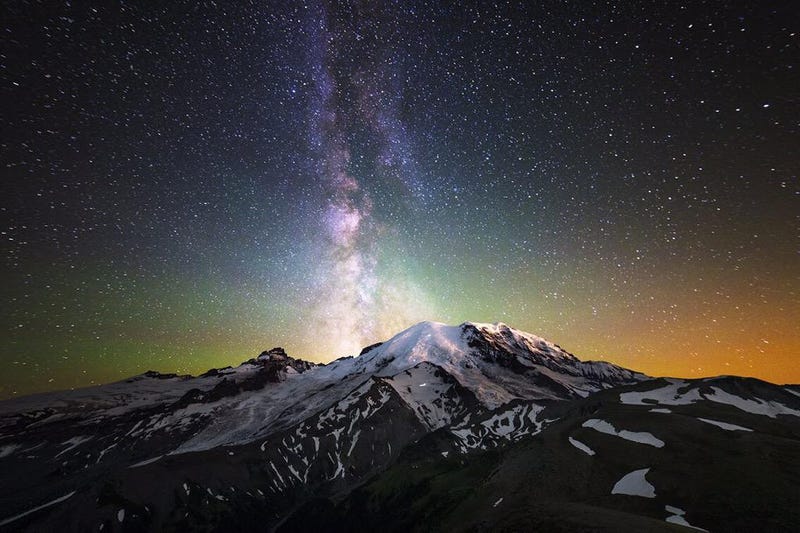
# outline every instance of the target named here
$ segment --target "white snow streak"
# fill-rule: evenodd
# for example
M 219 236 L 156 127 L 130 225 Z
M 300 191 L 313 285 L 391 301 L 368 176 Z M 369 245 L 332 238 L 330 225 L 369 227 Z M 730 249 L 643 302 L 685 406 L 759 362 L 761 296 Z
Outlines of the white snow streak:
M 749 428 L 728 423 L 709 419 L 701 418 L 698 417 L 698 420 L 718 427 L 728 431 L 739 431 L 752 432 L 753 430 Z
M 159 456 L 145 460 L 142 461 L 129 466 L 128 468 L 136 468 L 150 464 L 151 464 L 161 459 L 164 456 Z
M 595 455 L 595 451 L 593 450 L 585 444 L 569 436 L 569 442 L 575 447 L 588 455 L 592 456 Z
M 9 518 L 0 521 L 0 526 L 6 525 L 40 510 L 62 502 L 68 499 L 76 493 L 76 491 L 73 491 L 66 495 L 41 505 L 19 514 Z
M 76 436 L 60 444 L 63 446 L 65 445 L 69 446 L 63 450 L 56 455 L 55 456 L 56 458 L 65 453 L 88 441 L 92 440 L 93 436 Z

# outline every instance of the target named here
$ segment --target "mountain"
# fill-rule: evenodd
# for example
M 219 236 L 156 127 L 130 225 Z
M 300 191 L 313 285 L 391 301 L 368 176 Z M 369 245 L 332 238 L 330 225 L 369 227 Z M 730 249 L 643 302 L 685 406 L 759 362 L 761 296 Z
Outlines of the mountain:
M 441 429 L 408 446 L 389 468 L 341 498 L 316 498 L 307 502 L 281 525 L 280 531 L 305 531 L 323 527 L 327 531 L 648 531 L 796 531 L 800 520 L 800 417 L 797 387 L 781 387 L 748 378 L 723 377 L 699 380 L 658 379 L 601 391 L 583 399 L 549 405 L 541 415 L 552 421 L 538 435 L 482 452 L 460 453 L 458 441 Z
M 752 526 L 787 531 L 800 520 L 800 388 L 731 377 L 696 380 L 656 379 L 604 362 L 585 362 L 548 341 L 501 324 L 464 323 L 457 327 L 425 321 L 353 356 L 321 366 L 293 358 L 277 347 L 233 368 L 213 369 L 198 377 L 146 373 L 117 383 L 68 392 L 49 393 L 0 402 L 0 526 L 10 529 L 76 531 L 190 531 L 431 529 L 452 530 L 525 529 L 598 530 L 606 526 L 634 530 L 680 530 L 680 524 L 731 531 Z

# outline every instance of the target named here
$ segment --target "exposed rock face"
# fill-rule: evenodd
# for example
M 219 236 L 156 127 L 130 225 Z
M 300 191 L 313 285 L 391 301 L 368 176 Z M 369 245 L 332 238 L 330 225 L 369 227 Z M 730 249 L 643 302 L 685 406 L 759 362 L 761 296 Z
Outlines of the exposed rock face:
M 257 360 L 276 361 L 284 361 L 288 359 L 288 356 L 283 348 L 279 347 L 276 347 L 269 350 L 264 351 L 258 356 Z
M 359 355 L 364 355 L 370 351 L 382 345 L 383 344 L 382 342 L 378 342 L 365 347 L 362 349 Z

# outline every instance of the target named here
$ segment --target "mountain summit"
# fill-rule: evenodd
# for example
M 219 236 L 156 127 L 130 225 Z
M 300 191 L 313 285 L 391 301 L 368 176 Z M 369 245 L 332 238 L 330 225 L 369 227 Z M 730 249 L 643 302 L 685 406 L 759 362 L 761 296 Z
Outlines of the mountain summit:
M 426 363 L 439 367 L 455 378 L 459 383 L 473 391 L 484 404 L 493 408 L 516 399 L 563 399 L 576 396 L 584 396 L 603 388 L 647 379 L 645 375 L 603 362 L 583 362 L 558 346 L 540 337 L 516 330 L 502 323 L 489 324 L 466 322 L 458 326 L 450 326 L 436 322 L 421 322 L 398 334 L 352 361 L 356 371 L 390 375 Z
M 549 341 L 502 324 L 421 322 L 383 342 L 366 347 L 359 355 L 320 365 L 293 358 L 280 348 L 268 350 L 236 367 L 213 369 L 197 377 L 149 372 L 116 383 L 74 391 L 50 393 L 0 402 L 0 526 L 33 530 L 209 530 L 220 531 L 336 529 L 536 529 L 585 530 L 586 522 L 637 530 L 672 531 L 671 524 L 718 525 L 728 531 L 744 524 L 779 531 L 799 515 L 800 388 L 725 376 L 701 380 L 657 379 L 605 362 L 583 361 Z M 731 471 L 752 486 L 770 485 L 767 512 L 747 517 L 718 495 L 732 491 Z

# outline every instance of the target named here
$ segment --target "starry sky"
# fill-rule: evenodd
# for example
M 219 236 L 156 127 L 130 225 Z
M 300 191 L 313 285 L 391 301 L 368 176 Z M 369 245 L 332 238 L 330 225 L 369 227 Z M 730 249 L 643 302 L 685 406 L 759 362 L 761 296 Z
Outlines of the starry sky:
M 0 236 L 2 295 L 0 398 L 112 381 L 151 369 L 190 374 L 240 362 L 276 345 L 305 360 L 324 361 L 352 354 L 421 320 L 502 322 L 547 338 L 584 359 L 604 359 L 654 375 L 690 377 L 740 373 L 778 382 L 800 382 L 800 241 L 798 13 L 790 2 L 432 2 L 365 0 L 306 2 L 36 2 L 11 0 L 0 7 Z

